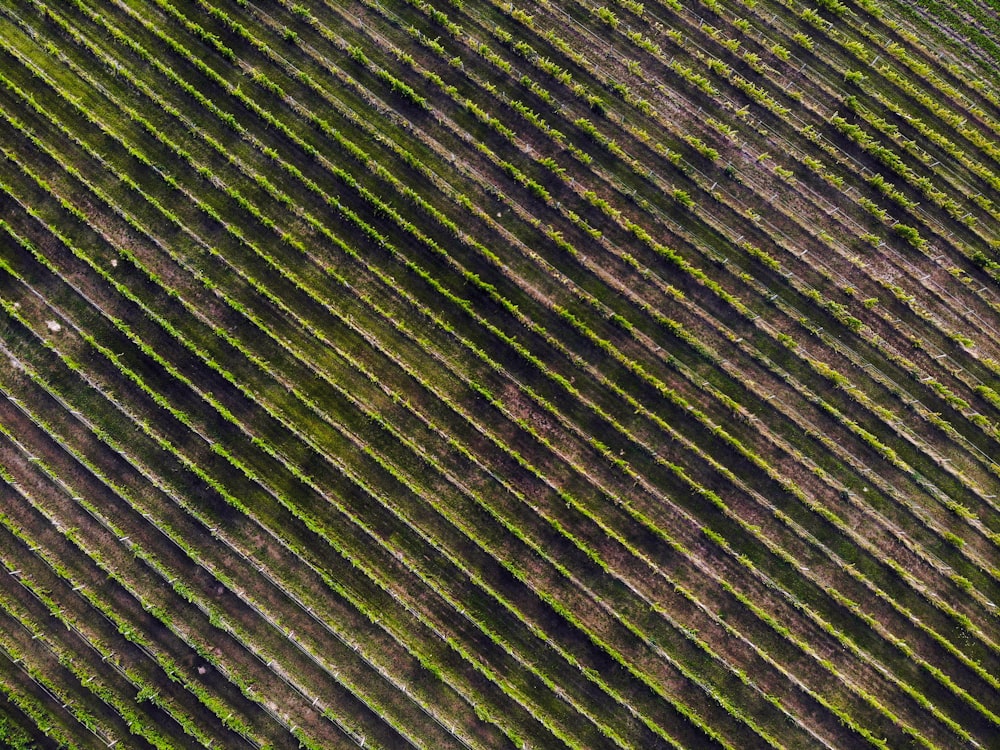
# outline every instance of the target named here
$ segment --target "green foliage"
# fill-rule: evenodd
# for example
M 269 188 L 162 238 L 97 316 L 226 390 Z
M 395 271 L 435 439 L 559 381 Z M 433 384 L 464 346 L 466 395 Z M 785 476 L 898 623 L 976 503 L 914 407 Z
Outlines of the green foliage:
M 792 37 L 792 40 L 805 49 L 809 51 L 813 50 L 814 43 L 812 37 L 801 32 L 795 32 Z
M 783 61 L 788 61 L 791 56 L 790 50 L 784 46 L 778 43 L 774 43 L 770 48 L 771 53 L 775 55 L 779 59 Z
M 919 231 L 914 227 L 898 223 L 893 226 L 893 230 L 915 248 L 924 249 L 929 245 L 928 241 L 920 235 Z
M 685 208 L 691 209 L 695 204 L 694 199 L 685 191 L 676 187 L 671 193 L 671 197 L 679 204 Z
M 775 165 L 772 170 L 778 177 L 787 182 L 794 184 L 795 180 L 794 173 L 792 170 L 784 168 L 779 165 Z
M 621 6 L 625 8 L 634 15 L 640 18 L 644 17 L 645 11 L 644 3 L 633 0 L 616 0 Z
M 613 28 L 617 28 L 620 22 L 617 16 L 610 9 L 605 6 L 598 6 L 593 12 L 601 22 Z
M 24 732 L 6 716 L 0 713 L 0 745 L 11 750 L 35 750 L 36 746 L 29 735 Z
M 838 16 L 842 16 L 847 11 L 847 7 L 839 0 L 816 0 L 818 5 L 823 9 L 831 12 Z
M 719 157 L 719 152 L 715 149 L 709 146 L 697 136 L 688 134 L 683 137 L 687 143 L 696 149 L 698 153 L 711 161 L 716 161 Z

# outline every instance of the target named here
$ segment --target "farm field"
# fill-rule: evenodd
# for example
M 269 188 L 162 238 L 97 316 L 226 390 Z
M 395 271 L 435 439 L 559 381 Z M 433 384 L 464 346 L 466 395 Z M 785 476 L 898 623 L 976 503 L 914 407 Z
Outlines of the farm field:
M 649 0 L 342 0 L 0 0 L 0 745 L 43 748 L 729 748 L 1000 748 L 1000 21 L 990 0 Z

